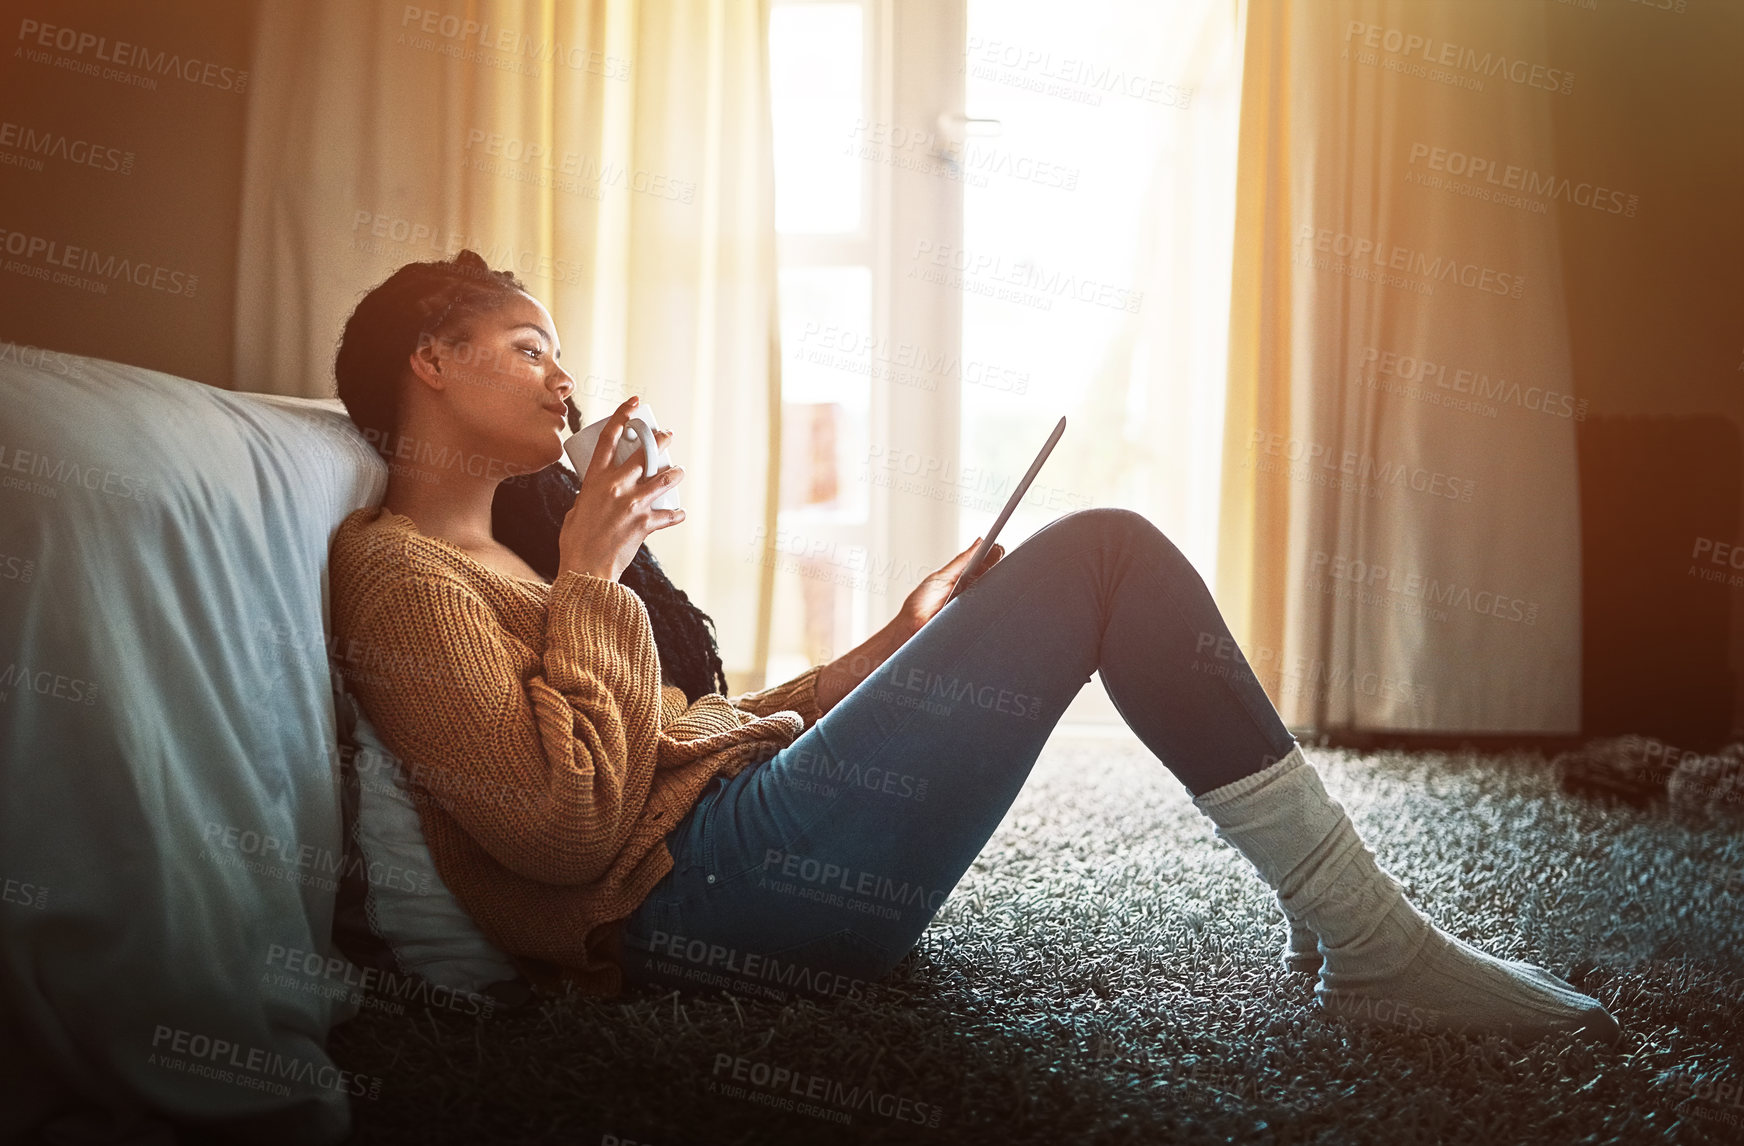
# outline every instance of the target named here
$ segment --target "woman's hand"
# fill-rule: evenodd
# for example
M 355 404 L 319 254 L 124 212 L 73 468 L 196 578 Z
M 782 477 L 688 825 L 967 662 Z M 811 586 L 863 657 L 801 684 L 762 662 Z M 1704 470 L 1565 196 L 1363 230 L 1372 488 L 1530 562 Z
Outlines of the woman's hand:
M 651 503 L 685 477 L 682 467 L 671 467 L 651 477 L 643 477 L 644 455 L 640 452 L 619 466 L 612 464 L 619 442 L 640 401 L 633 395 L 617 409 L 601 435 L 583 478 L 580 492 L 563 522 L 559 538 L 559 571 L 573 570 L 608 580 L 617 580 L 650 533 L 685 521 L 685 511 L 651 509 Z M 673 435 L 662 430 L 655 435 L 662 449 Z
M 927 576 L 907 598 L 898 616 L 856 648 L 822 667 L 815 686 L 819 714 L 826 713 L 887 660 L 922 626 L 942 609 L 980 540 L 980 538 L 940 569 Z M 1003 547 L 996 544 L 970 579 L 970 583 L 997 563 L 1005 553 Z
M 965 577 L 964 589 L 993 567 L 1004 556 L 1003 545 L 994 544 L 978 570 L 969 573 L 965 572 L 968 562 L 982 539 L 978 537 L 973 543 L 941 568 L 926 577 L 906 598 L 899 614 L 899 620 L 911 626 L 915 632 L 941 610 L 949 598 L 959 578 Z

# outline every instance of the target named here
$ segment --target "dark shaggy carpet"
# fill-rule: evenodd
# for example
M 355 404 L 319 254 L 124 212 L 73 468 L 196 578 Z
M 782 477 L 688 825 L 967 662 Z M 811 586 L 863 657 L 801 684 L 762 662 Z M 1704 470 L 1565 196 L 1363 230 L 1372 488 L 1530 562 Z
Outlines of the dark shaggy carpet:
M 1309 752 L 1332 790 L 1418 904 L 1452 932 L 1500 955 L 1537 961 L 1604 1001 L 1626 1030 L 1615 1049 L 1555 1039 L 1534 1046 L 1393 1028 L 1350 1029 L 1318 1011 L 1308 979 L 1278 966 L 1281 921 L 1272 898 L 1239 855 L 1216 840 L 1179 785 L 1132 740 L 1054 740 L 1013 810 L 909 960 L 869 998 L 785 1006 L 722 995 L 645 994 L 607 1001 L 566 998 L 475 1018 L 424 1010 L 396 1017 L 368 1010 L 335 1032 L 331 1049 L 341 1065 L 383 1080 L 377 1098 L 355 1100 L 356 1143 L 529 1142 L 684 1144 L 985 1143 L 1573 1143 L 1744 1142 L 1744 836 L 1677 825 L 1661 813 L 1591 804 L 1560 794 L 1539 754 Z

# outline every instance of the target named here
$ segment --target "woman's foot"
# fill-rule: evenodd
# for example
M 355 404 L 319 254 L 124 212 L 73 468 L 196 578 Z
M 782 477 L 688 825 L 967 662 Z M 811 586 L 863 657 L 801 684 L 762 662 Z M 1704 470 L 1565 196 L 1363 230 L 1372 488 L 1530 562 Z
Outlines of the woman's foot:
M 1318 937 L 1310 927 L 1283 905 L 1281 898 L 1278 903 L 1284 915 L 1286 934 L 1281 955 L 1281 962 L 1286 971 L 1318 975 L 1322 965 L 1322 956 L 1318 947 Z
M 1620 1026 L 1599 1002 L 1537 966 L 1499 959 L 1439 929 L 1405 897 L 1395 881 L 1377 866 L 1366 849 L 1346 869 L 1342 883 L 1361 879 L 1392 897 L 1346 922 L 1345 942 L 1328 947 L 1316 994 L 1326 1011 L 1352 1022 L 1423 1032 L 1495 1033 L 1526 1041 L 1562 1032 L 1582 1032 L 1598 1041 L 1613 1044 L 1620 1035 Z
M 1539 968 L 1497 959 L 1441 931 L 1410 903 L 1395 880 L 1380 868 L 1341 807 L 1326 794 L 1317 774 L 1296 748 L 1271 767 L 1196 798 L 1195 804 L 1217 824 L 1217 833 L 1251 861 L 1277 893 L 1285 912 L 1317 937 L 1324 961 L 1316 991 L 1323 1007 L 1349 1021 L 1418 1030 L 1501 1033 L 1524 1041 L 1560 1032 L 1580 1032 L 1609 1043 L 1621 1034 L 1615 1019 L 1596 1001 Z
M 1281 953 L 1281 963 L 1287 971 L 1318 976 L 1323 964 L 1323 957 L 1318 946 L 1318 938 L 1313 929 L 1290 911 L 1279 898 L 1278 902 L 1285 919 L 1285 937 Z M 1495 958 L 1499 961 L 1519 971 L 1553 984 L 1567 985 L 1549 971 L 1528 962 Z M 1464 941 L 1448 936 L 1456 943 L 1469 947 Z

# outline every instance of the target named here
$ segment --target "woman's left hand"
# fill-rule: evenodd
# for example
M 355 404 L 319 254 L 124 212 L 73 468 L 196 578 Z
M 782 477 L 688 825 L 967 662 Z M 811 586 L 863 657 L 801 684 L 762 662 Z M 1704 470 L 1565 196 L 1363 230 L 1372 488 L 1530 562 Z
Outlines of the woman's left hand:
M 965 573 L 968 562 L 982 538 L 978 538 L 963 551 L 942 567 L 925 578 L 918 587 L 909 594 L 902 607 L 899 617 L 916 631 L 941 610 L 948 600 L 959 577 L 966 577 L 965 588 L 993 567 L 1004 555 L 1004 546 L 996 544 L 991 548 L 979 569 Z
M 854 649 L 822 667 L 815 686 L 819 714 L 826 713 L 890 657 L 923 625 L 942 609 L 980 540 L 979 539 L 941 568 L 929 575 L 908 595 L 897 617 Z M 997 543 L 970 578 L 970 582 L 983 574 L 1002 558 L 1005 549 Z

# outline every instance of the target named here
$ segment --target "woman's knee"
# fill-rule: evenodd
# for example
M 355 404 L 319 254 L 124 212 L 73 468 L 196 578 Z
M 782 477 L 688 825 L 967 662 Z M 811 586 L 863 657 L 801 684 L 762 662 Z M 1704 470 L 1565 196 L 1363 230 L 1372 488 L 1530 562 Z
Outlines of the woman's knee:
M 1173 552 L 1174 546 L 1150 520 L 1136 511 L 1117 507 L 1095 507 L 1074 512 L 1058 519 L 1042 532 L 1051 534 L 1058 530 L 1057 541 L 1074 544 L 1080 550 L 1099 549 L 1113 551 L 1126 551 L 1135 546 L 1161 546 Z

